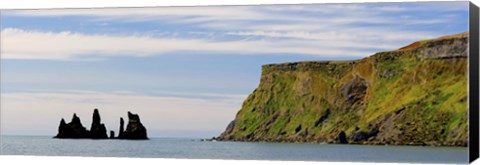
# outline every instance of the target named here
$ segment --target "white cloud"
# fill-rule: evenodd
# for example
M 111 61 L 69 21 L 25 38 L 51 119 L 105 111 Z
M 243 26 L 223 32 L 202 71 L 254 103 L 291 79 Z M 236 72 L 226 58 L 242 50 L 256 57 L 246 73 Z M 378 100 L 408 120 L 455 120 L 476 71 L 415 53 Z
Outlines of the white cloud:
M 337 12 L 339 10 L 350 11 L 363 15 L 373 13 L 364 6 L 356 5 L 330 5 L 298 5 L 258 6 L 227 6 L 205 7 L 168 7 L 146 8 L 108 8 L 86 9 L 61 9 L 39 10 L 21 10 L 5 11 L 6 15 L 28 16 L 45 17 L 72 16 L 85 16 L 93 18 L 93 20 L 112 20 L 132 22 L 136 22 L 158 20 L 168 20 L 182 22 L 194 22 L 217 21 L 233 21 L 272 20 L 285 20 L 308 21 L 315 20 L 310 17 L 305 17 L 291 16 L 287 14 L 278 13 L 278 11 L 283 12 L 298 12 L 331 13 L 342 14 Z M 273 13 L 270 11 L 277 11 L 277 13 Z
M 205 7 L 168 7 L 146 8 L 109 8 L 87 9 L 62 9 L 40 10 L 17 10 L 4 12 L 6 15 L 56 17 L 61 16 L 85 16 L 89 17 L 94 21 L 112 21 L 133 22 L 164 21 L 172 23 L 202 23 L 202 26 L 209 27 L 209 24 L 224 23 L 228 24 L 233 23 L 246 23 L 250 24 L 251 21 L 269 21 L 294 22 L 299 25 L 318 25 L 327 24 L 333 26 L 341 24 L 362 23 L 395 23 L 399 24 L 403 23 L 391 16 L 384 16 L 385 12 L 423 11 L 436 10 L 445 8 L 444 4 L 429 4 L 430 8 L 419 5 L 412 5 L 407 7 L 393 4 L 377 5 L 353 4 L 318 4 L 316 5 L 274 5 L 252 6 L 227 6 Z M 450 6 L 446 10 L 467 10 L 466 3 L 445 3 Z M 441 21 L 424 22 L 430 20 L 425 19 L 421 20 L 408 20 L 409 23 L 415 24 L 419 23 L 430 24 L 434 24 Z M 235 29 L 241 27 L 233 25 L 227 27 Z M 307 15 L 299 13 L 309 13 Z M 437 9 L 433 6 L 439 6 Z
M 214 41 L 195 39 L 169 38 L 158 38 L 147 36 L 125 36 L 103 35 L 90 35 L 78 33 L 66 32 L 52 33 L 54 32 L 28 31 L 10 28 L 2 30 L 2 58 L 7 59 L 37 59 L 60 60 L 81 59 L 85 60 L 93 57 L 98 58 L 102 58 L 117 56 L 133 56 L 140 57 L 158 55 L 171 52 L 186 51 L 215 52 L 226 52 L 240 54 L 252 55 L 269 53 L 287 53 L 313 55 L 326 57 L 337 56 L 356 56 L 361 57 L 367 55 L 371 52 L 365 52 L 346 49 L 340 49 L 322 46 L 321 44 L 303 43 L 299 41 L 250 40 L 220 41 Z
M 419 32 L 409 32 L 393 33 L 393 31 L 372 28 L 372 31 L 360 32 L 366 29 L 346 29 L 342 31 L 315 32 L 301 31 L 291 31 L 287 32 L 271 31 L 246 31 L 232 32 L 226 33 L 231 35 L 248 36 L 257 36 L 277 38 L 290 38 L 306 40 L 304 44 L 315 42 L 315 45 L 322 45 L 323 47 L 338 48 L 347 48 L 360 49 L 364 48 L 384 50 L 395 49 L 399 47 L 399 42 L 405 41 L 409 42 L 424 39 L 433 38 L 435 35 Z
M 391 12 L 400 12 L 409 10 L 408 8 L 397 6 L 385 6 L 377 8 L 377 10 Z
M 66 92 L 1 93 L 2 101 L 1 107 L 2 111 L 2 133 L 7 134 L 20 134 L 25 135 L 38 133 L 47 134 L 54 136 L 57 132 L 58 124 L 63 117 L 68 123 L 75 112 L 81 119 L 83 125 L 89 129 L 94 108 L 99 108 L 100 113 L 102 118 L 102 122 L 106 124 L 108 130 L 113 130 L 118 133 L 120 116 L 126 119 L 128 111 L 139 114 L 142 122 L 152 132 L 149 132 L 151 136 L 173 136 L 157 130 L 176 130 L 188 135 L 188 131 L 207 132 L 215 132 L 220 134 L 234 117 L 237 111 L 241 108 L 241 104 L 246 96 L 238 95 L 208 94 L 198 94 L 200 95 L 215 96 L 219 98 L 213 99 L 191 98 L 167 96 L 155 96 L 137 95 L 130 92 L 114 93 L 109 93 L 82 91 L 70 91 Z
M 182 51 L 251 55 L 262 54 L 301 54 L 326 57 L 365 57 L 377 51 L 384 51 L 398 48 L 418 40 L 441 36 L 435 32 L 406 30 L 405 26 L 437 25 L 451 22 L 458 18 L 446 15 L 441 15 L 437 18 L 418 18 L 409 14 L 406 10 L 423 11 L 436 10 L 445 5 L 452 4 L 456 10 L 466 9 L 466 3 L 445 3 L 431 9 L 418 5 L 403 6 L 398 4 L 380 5 L 349 4 L 301 5 L 254 6 L 182 7 L 136 8 L 84 9 L 26 10 L 7 11 L 5 15 L 54 17 L 61 16 L 86 16 L 85 21 L 98 21 L 100 25 L 106 25 L 113 21 L 128 22 L 159 22 L 175 26 L 191 26 L 198 31 L 149 32 L 126 35 L 113 35 L 85 34 L 73 32 L 60 32 L 36 31 L 9 28 L 2 30 L 3 48 L 3 58 L 7 59 L 88 60 L 94 60 L 120 56 L 129 56 L 142 57 Z M 377 24 L 384 25 L 378 27 L 355 25 L 356 24 Z M 225 41 L 225 36 L 234 36 L 240 39 Z M 185 34 L 195 34 L 195 38 L 189 37 Z M 386 14 L 392 12 L 398 15 Z
M 84 16 L 93 17 L 97 20 L 117 20 L 133 22 L 147 21 L 163 19 L 167 19 L 178 20 L 179 16 L 184 18 L 178 21 L 192 20 L 190 22 L 221 20 L 229 19 L 230 20 L 255 20 L 268 19 L 273 18 L 267 14 L 256 12 L 249 10 L 249 7 L 244 7 L 238 6 L 236 7 L 169 7 L 147 8 L 120 8 L 98 9 L 63 9 L 41 10 L 25 10 L 7 11 L 6 14 L 24 16 L 42 16 L 46 17 L 67 16 Z

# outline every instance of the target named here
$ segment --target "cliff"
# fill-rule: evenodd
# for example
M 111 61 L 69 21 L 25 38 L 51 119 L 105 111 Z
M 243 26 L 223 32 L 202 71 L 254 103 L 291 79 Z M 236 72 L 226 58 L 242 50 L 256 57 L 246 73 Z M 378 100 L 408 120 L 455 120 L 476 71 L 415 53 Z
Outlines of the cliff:
M 350 61 L 311 61 L 264 65 L 259 86 L 248 97 L 234 119 L 217 139 L 222 140 L 245 141 L 291 142 L 379 144 L 416 145 L 435 145 L 466 146 L 468 138 L 467 129 L 467 78 L 468 32 L 460 34 L 416 42 L 397 50 L 377 53 L 366 58 Z

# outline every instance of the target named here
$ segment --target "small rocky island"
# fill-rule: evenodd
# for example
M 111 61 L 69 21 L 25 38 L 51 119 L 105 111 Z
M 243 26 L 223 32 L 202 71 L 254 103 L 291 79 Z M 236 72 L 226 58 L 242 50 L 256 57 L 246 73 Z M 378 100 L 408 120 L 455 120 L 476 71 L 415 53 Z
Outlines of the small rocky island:
M 101 122 L 101 118 L 98 109 L 94 109 L 91 127 L 89 131 L 83 126 L 79 117 L 74 113 L 71 122 L 67 124 L 63 118 L 61 119 L 60 124 L 58 130 L 58 134 L 53 138 L 57 138 L 82 139 L 121 139 L 140 140 L 144 140 L 148 139 L 147 134 L 147 130 L 140 121 L 140 118 L 138 114 L 133 114 L 130 112 L 128 112 L 128 123 L 125 131 L 124 128 L 124 122 L 123 118 L 120 118 L 120 124 L 119 133 L 117 137 L 115 137 L 115 132 L 110 130 L 110 136 L 107 135 L 107 131 L 105 125 Z

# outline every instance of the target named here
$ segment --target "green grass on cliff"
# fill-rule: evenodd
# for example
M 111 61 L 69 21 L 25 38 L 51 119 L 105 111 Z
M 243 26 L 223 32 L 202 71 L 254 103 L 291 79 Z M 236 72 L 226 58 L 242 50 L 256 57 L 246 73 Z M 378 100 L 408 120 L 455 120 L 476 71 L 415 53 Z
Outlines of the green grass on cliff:
M 260 85 L 245 101 L 235 120 L 233 131 L 222 134 L 224 139 L 247 141 L 277 141 L 300 142 L 333 142 L 340 131 L 345 131 L 348 136 L 357 132 L 376 133 L 373 137 L 362 141 L 368 143 L 411 144 L 432 144 L 455 145 L 462 144 L 467 138 L 467 58 L 453 59 L 418 58 L 420 54 L 415 54 L 408 51 L 396 51 L 394 52 L 383 52 L 362 60 L 334 62 L 310 62 L 290 63 L 264 66 Z

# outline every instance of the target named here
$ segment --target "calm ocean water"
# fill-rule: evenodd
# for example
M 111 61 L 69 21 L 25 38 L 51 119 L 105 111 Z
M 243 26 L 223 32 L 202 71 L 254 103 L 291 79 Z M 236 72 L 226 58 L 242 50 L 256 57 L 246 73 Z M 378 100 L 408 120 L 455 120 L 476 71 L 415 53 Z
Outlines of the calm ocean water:
M 111 157 L 137 157 L 160 158 L 184 158 L 207 159 L 277 160 L 329 161 L 344 161 L 353 162 L 357 161 L 366 162 L 401 162 L 424 163 L 467 163 L 468 157 L 468 149 L 465 147 L 433 147 L 411 146 L 388 146 L 354 145 L 316 144 L 286 143 L 264 143 L 242 142 L 204 142 L 197 139 L 163 138 L 155 138 L 145 141 L 115 140 L 82 140 L 54 139 L 50 137 L 22 136 L 2 136 L 1 147 L 1 155 L 31 155 L 54 156 L 78 156 Z

